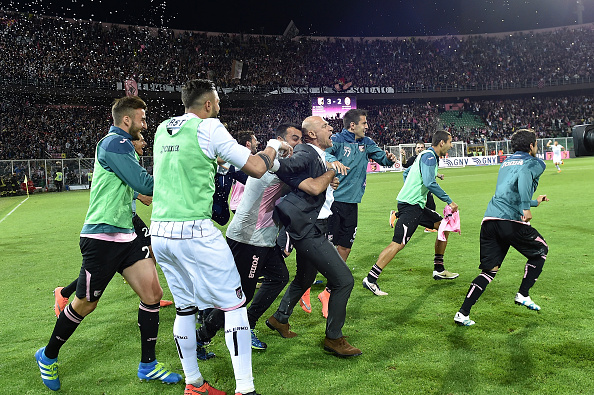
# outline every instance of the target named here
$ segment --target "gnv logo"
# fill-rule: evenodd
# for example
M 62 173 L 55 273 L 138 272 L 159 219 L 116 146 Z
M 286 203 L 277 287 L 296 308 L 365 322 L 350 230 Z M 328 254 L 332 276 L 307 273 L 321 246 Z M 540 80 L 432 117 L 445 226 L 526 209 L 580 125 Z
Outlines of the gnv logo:
M 468 159 L 464 158 L 452 158 L 450 159 L 447 158 L 443 159 L 443 163 L 444 162 L 446 167 L 461 166 L 466 166 L 468 163 Z
M 473 157 L 472 160 L 473 161 L 475 165 L 493 165 L 497 164 L 497 158 L 494 156 L 489 156 L 487 157 Z
M 457 167 L 472 166 L 497 165 L 497 156 L 486 156 L 484 157 L 472 157 L 470 158 L 460 157 L 444 158 L 440 159 L 440 166 L 445 167 Z

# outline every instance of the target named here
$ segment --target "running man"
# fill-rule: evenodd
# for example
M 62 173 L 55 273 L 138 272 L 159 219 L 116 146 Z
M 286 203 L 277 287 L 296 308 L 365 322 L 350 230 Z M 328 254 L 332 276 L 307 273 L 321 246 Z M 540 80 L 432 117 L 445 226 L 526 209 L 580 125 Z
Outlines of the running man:
M 153 254 L 151 244 L 151 240 L 149 232 L 149 228 L 140 217 L 136 214 L 136 200 L 140 201 L 148 207 L 152 202 L 152 196 L 144 195 L 134 192 L 132 203 L 132 220 L 135 232 L 140 241 L 143 249 L 148 248 L 150 252 L 150 256 L 156 267 L 156 261 Z M 78 278 L 65 287 L 56 287 L 54 290 L 54 296 L 55 300 L 54 309 L 57 318 L 68 304 L 70 297 L 76 290 Z M 138 140 L 132 140 L 136 154 L 138 160 L 142 154 L 147 144 L 142 134 Z M 160 302 L 160 307 L 166 307 L 172 305 L 172 301 L 162 299 Z
M 94 180 L 87 215 L 80 236 L 80 247 L 83 259 L 77 284 L 75 298 L 59 315 L 48 343 L 36 352 L 35 356 L 43 382 L 50 390 L 57 391 L 61 386 L 58 371 L 58 355 L 61 348 L 75 331 L 84 318 L 95 309 L 109 282 L 118 271 L 123 276 L 140 298 L 138 313 L 138 324 L 141 336 L 141 358 L 136 375 L 142 380 L 160 380 L 167 383 L 176 383 L 182 380 L 181 376 L 168 370 L 156 360 L 155 349 L 159 326 L 159 303 L 163 293 L 153 261 L 150 257 L 148 247 L 142 245 L 134 230 L 131 205 L 134 191 L 147 195 L 153 195 L 153 177 L 139 164 L 132 141 L 140 138 L 141 131 L 147 128 L 144 101 L 135 95 L 115 100 L 112 109 L 114 123 L 109 132 L 97 145 L 94 166 Z
M 553 153 L 553 159 L 552 157 L 553 162 L 557 169 L 558 174 L 559 173 L 561 172 L 560 165 L 563 164 L 562 156 L 561 152 L 565 150 L 565 148 L 558 143 L 559 142 L 555 140 L 553 145 L 551 145 L 552 141 L 550 139 L 547 143 L 546 147 L 551 149 Z
M 279 233 L 279 224 L 273 220 L 274 207 L 278 200 L 289 192 L 290 188 L 274 174 L 268 172 L 259 179 L 248 177 L 242 198 L 236 212 L 227 229 L 226 235 L 228 244 L 234 257 L 235 263 L 241 279 L 242 288 L 246 298 L 245 306 L 254 299 L 247 312 L 251 333 L 252 350 L 265 350 L 268 345 L 258 339 L 254 329 L 257 321 L 267 310 L 283 290 L 289 279 L 289 273 L 283 258 L 283 254 L 276 240 Z M 197 332 L 198 342 L 203 344 L 208 342 L 224 325 L 224 312 L 214 308 L 204 319 L 204 323 Z M 286 141 L 292 148 L 301 143 L 302 134 L 300 125 L 282 124 L 276 128 L 276 138 L 280 141 Z M 264 282 L 254 297 L 259 276 L 264 276 Z
M 549 248 L 544 239 L 537 230 L 529 224 L 532 218 L 531 207 L 536 207 L 544 201 L 550 201 L 544 194 L 535 199 L 531 199 L 538 186 L 539 179 L 546 167 L 545 162 L 536 157 L 537 150 L 536 135 L 532 129 L 520 129 L 511 136 L 512 150 L 516 152 L 502 163 L 499 171 L 495 193 L 488 205 L 482 222 L 480 236 L 480 264 L 481 274 L 474 279 L 459 311 L 455 315 L 454 320 L 458 325 L 469 326 L 476 323 L 469 318 L 470 311 L 497 273 L 510 247 L 514 248 L 528 259 L 525 267 L 524 276 L 514 302 L 536 312 L 541 308 L 531 300 L 528 292 L 537 280 L 543 268 Z
M 378 278 L 382 271 L 395 256 L 407 244 L 419 225 L 429 228 L 438 229 L 442 219 L 441 215 L 426 207 L 427 196 L 429 192 L 450 206 L 453 212 L 457 211 L 458 207 L 436 182 L 439 157 L 445 155 L 451 147 L 452 137 L 448 131 L 437 131 L 432 137 L 432 146 L 418 155 L 414 163 L 409 168 L 404 184 L 397 197 L 399 216 L 394 228 L 394 235 L 392 241 L 380 254 L 377 261 L 363 281 L 363 287 L 369 290 L 378 296 L 384 296 L 388 294 L 381 290 L 377 283 Z M 445 279 L 449 280 L 457 278 L 459 274 L 445 270 L 443 258 L 449 234 L 446 230 L 445 235 L 446 241 L 441 241 L 436 237 L 435 248 L 433 279 L 438 280 Z
M 197 361 L 196 315 L 199 309 L 217 308 L 224 311 L 225 342 L 230 353 L 236 384 L 235 394 L 255 394 L 251 358 L 251 337 L 245 304 L 245 297 L 233 256 L 221 233 L 211 220 L 217 156 L 251 176 L 259 178 L 272 168 L 278 151 L 290 154 L 293 150 L 288 144 L 275 139 L 269 141 L 265 150 L 253 156 L 249 149 L 238 144 L 217 118 L 220 109 L 218 92 L 211 80 L 191 80 L 184 85 L 181 96 L 186 113 L 163 121 L 157 129 L 153 150 L 155 186 L 152 215 L 151 236 L 155 256 L 164 273 L 173 296 L 177 312 L 173 329 L 174 338 L 186 378 L 186 392 L 216 395 L 225 393 L 212 387 L 202 376 Z

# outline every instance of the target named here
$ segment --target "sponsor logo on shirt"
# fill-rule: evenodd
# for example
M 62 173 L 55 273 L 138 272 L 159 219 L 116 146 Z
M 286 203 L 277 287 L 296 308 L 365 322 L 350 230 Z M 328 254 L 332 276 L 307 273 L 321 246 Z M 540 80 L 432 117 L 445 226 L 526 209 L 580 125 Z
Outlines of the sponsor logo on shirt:
M 516 166 L 523 165 L 523 160 L 508 160 L 510 161 L 506 161 L 500 166 L 503 167 L 512 166 Z
M 166 146 L 162 146 L 160 151 L 161 155 L 162 153 L 171 152 L 175 152 L 179 151 L 179 145 L 164 145 Z

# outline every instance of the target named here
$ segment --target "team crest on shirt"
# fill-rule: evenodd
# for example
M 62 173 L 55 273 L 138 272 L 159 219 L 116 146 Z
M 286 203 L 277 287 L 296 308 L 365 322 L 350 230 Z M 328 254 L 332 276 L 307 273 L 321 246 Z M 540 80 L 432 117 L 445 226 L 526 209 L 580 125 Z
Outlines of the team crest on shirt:
M 243 292 L 241 287 L 238 287 L 236 290 L 236 295 L 238 298 L 239 299 L 243 299 Z
M 360 152 L 364 152 L 365 150 L 365 146 L 363 145 L 359 145 L 359 148 Z

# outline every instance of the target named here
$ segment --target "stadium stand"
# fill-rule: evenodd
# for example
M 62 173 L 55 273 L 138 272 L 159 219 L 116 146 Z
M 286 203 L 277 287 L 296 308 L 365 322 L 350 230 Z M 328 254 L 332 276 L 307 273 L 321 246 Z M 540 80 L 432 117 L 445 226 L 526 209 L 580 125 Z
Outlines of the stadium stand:
M 390 94 L 374 95 L 363 89 L 358 98 L 358 105 L 369 110 L 370 135 L 379 145 L 395 145 L 428 139 L 432 130 L 439 127 L 452 131 L 456 140 L 473 144 L 507 138 L 517 127 L 533 127 L 540 137 L 570 136 L 572 125 L 592 122 L 592 100 L 586 92 L 594 86 L 594 81 L 589 61 L 594 55 L 593 25 L 491 35 L 368 39 L 300 37 L 287 41 L 275 36 L 221 34 L 118 25 L 0 11 L 0 93 L 0 160 L 93 157 L 95 144 L 110 124 L 109 106 L 112 99 L 123 95 L 122 82 L 131 78 L 146 89 L 139 92 L 149 105 L 146 155 L 151 155 L 152 138 L 158 123 L 168 116 L 182 111 L 178 93 L 163 91 L 165 85 L 175 87 L 191 78 L 210 78 L 223 88 L 221 118 L 231 132 L 247 129 L 254 130 L 261 142 L 270 137 L 275 126 L 283 122 L 299 122 L 311 113 L 309 101 L 311 87 L 334 87 L 347 81 L 357 88 L 390 87 Z M 234 59 L 242 59 L 244 66 L 241 79 L 232 78 L 231 67 Z M 463 111 L 446 112 L 446 103 L 464 101 Z M 278 94 L 280 87 L 294 87 L 296 94 Z M 341 129 L 341 121 L 330 119 L 335 129 Z M 35 173 L 30 177 L 37 184 Z

